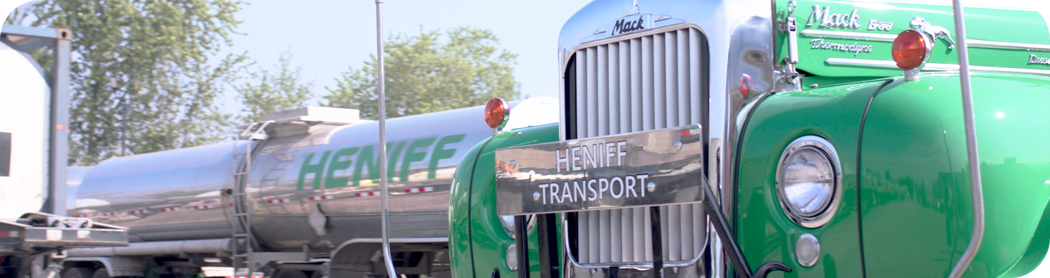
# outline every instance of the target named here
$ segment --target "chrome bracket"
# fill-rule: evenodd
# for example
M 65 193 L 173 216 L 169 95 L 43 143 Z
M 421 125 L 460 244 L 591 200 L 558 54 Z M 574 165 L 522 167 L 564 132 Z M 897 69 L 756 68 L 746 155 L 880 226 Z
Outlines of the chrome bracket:
M 789 1 L 787 5 L 787 12 L 782 31 L 787 33 L 787 38 L 788 54 L 784 59 L 785 69 L 780 79 L 780 82 L 789 85 L 798 85 L 799 75 L 795 67 L 799 61 L 799 57 L 797 39 L 798 35 L 796 18 L 792 15 L 796 5 L 796 1 Z
M 928 35 L 932 38 L 936 39 L 940 39 L 944 40 L 947 44 L 947 49 L 954 49 L 955 43 L 950 34 L 949 30 L 943 27 L 933 25 L 924 20 L 924 17 L 916 16 L 910 21 L 910 25 L 913 30 L 919 31 Z

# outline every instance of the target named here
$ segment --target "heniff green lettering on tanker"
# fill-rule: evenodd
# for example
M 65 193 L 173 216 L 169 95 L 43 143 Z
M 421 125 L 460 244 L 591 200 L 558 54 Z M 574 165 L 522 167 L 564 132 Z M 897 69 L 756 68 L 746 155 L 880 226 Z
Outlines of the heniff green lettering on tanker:
M 321 189 L 323 180 L 324 188 L 333 188 L 349 186 L 362 186 L 361 180 L 364 173 L 371 180 L 366 182 L 365 186 L 372 185 L 379 182 L 379 157 L 378 145 L 366 145 L 324 151 L 319 154 L 315 152 L 307 154 L 300 168 L 297 185 L 297 190 L 302 191 L 308 175 L 313 175 L 312 189 Z M 430 137 L 398 142 L 387 142 L 386 147 L 388 155 L 388 179 L 393 179 L 398 172 L 398 181 L 408 181 L 411 163 L 423 162 L 429 157 L 427 171 L 427 180 L 436 178 L 438 165 L 441 160 L 453 158 L 457 149 L 448 147 L 448 145 L 462 142 L 466 134 L 459 134 L 440 137 Z M 346 175 L 345 172 L 353 170 L 352 175 Z M 337 171 L 343 171 L 344 175 L 337 175 Z

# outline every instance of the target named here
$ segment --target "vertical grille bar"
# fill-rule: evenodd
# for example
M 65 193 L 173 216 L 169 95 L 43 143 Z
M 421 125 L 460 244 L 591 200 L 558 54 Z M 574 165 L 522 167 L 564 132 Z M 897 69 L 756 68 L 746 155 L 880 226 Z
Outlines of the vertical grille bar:
M 576 103 L 576 118 L 575 128 L 579 139 L 632 132 L 647 131 L 702 123 L 704 101 L 703 39 L 697 29 L 685 28 L 585 48 L 576 52 L 576 92 L 574 96 Z M 610 210 L 584 211 L 577 213 L 578 260 L 585 264 L 606 264 L 652 262 L 652 232 L 649 226 L 652 221 L 646 207 Z M 660 217 L 663 258 L 668 262 L 685 261 L 696 257 L 702 249 L 706 235 L 706 217 L 696 204 L 660 206 Z
M 608 122 L 606 130 L 607 134 L 621 134 L 618 118 L 621 113 L 620 108 L 620 67 L 620 52 L 618 43 L 609 44 L 607 52 L 608 56 L 608 91 L 606 115 Z
M 604 45 L 597 47 L 597 94 L 596 102 L 593 104 L 597 109 L 597 134 L 587 134 L 590 136 L 602 136 L 609 135 L 609 107 L 608 102 L 610 89 L 609 84 L 609 65 L 608 46 Z
M 643 131 L 654 129 L 655 119 L 654 103 L 655 101 L 653 82 L 654 61 L 653 60 L 653 37 L 642 37 L 641 44 L 641 57 L 642 99 L 642 117 L 643 122 L 642 129 L 636 131 Z
M 643 64 L 642 59 L 642 39 L 635 38 L 630 40 L 630 64 L 629 62 L 630 69 L 631 87 L 630 92 L 632 101 L 631 104 L 631 115 L 633 116 L 631 120 L 630 131 L 635 132 L 642 130 L 644 118 L 643 109 L 644 98 L 643 90 L 642 71 Z
M 578 123 L 587 123 L 587 106 L 586 102 L 588 89 L 587 88 L 588 82 L 580 77 L 586 77 L 588 71 L 586 50 L 581 50 L 576 52 L 576 75 L 577 79 L 576 86 L 577 84 L 575 99 L 576 97 L 576 111 L 580 111 L 576 115 Z M 578 135 L 586 134 L 587 125 L 583 124 L 576 124 L 575 128 Z
M 587 95 L 587 108 L 584 112 L 588 114 L 586 123 L 586 132 L 584 133 L 586 137 L 592 137 L 596 135 L 598 130 L 598 94 L 599 96 L 597 74 L 598 76 L 597 63 L 597 49 L 593 48 L 589 48 L 587 51 Z
M 677 30 L 678 37 L 676 49 L 677 53 L 677 93 L 678 121 L 678 126 L 691 124 L 690 116 L 694 114 L 700 114 L 690 108 L 693 101 L 690 97 L 690 78 L 691 74 L 689 61 L 694 58 L 689 54 L 689 41 L 690 39 L 689 30 Z
M 667 88 L 665 80 L 666 68 L 666 60 L 665 54 L 666 50 L 664 46 L 665 42 L 665 34 L 655 34 L 653 40 L 653 75 L 654 116 L 655 120 L 654 125 L 650 130 L 663 128 L 667 126 L 667 118 L 666 101 L 667 97 L 666 92 Z
M 693 29 L 689 29 L 689 54 L 692 59 L 689 64 L 690 74 L 689 78 L 690 84 L 690 97 L 693 101 L 690 102 L 691 111 L 690 116 L 692 124 L 701 124 L 702 115 L 701 107 L 702 103 L 701 92 L 704 78 L 701 68 L 704 57 L 700 54 L 701 42 L 699 31 Z M 699 206 L 695 210 L 699 211 Z
M 619 80 L 618 89 L 619 96 L 618 101 L 618 109 L 619 123 L 617 133 L 626 133 L 631 131 L 632 116 L 638 116 L 632 112 L 630 103 L 631 77 L 630 72 L 633 67 L 630 63 L 630 43 L 626 41 L 622 41 L 618 43 L 618 82 Z
M 665 122 L 666 126 L 659 127 L 660 129 L 679 126 L 678 119 L 678 106 L 676 102 L 678 101 L 677 93 L 678 89 L 677 74 L 678 65 L 677 36 L 677 32 L 666 32 L 665 37 L 664 49 L 665 73 L 663 81 L 665 85 L 664 96 L 665 113 L 661 114 L 665 116 Z

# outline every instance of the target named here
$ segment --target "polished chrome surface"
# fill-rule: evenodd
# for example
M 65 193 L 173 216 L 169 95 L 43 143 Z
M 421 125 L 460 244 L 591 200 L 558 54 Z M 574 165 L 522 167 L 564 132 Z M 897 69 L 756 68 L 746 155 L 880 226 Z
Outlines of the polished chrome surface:
M 820 247 L 819 242 L 814 235 L 807 233 L 800 236 L 795 245 L 795 257 L 799 264 L 805 267 L 813 267 L 819 259 L 820 251 Z
M 926 34 L 932 39 L 941 39 L 947 41 L 947 49 L 954 49 L 955 43 L 951 36 L 949 31 L 945 28 L 940 26 L 933 25 L 920 16 L 916 16 L 910 21 L 910 25 L 913 30 L 917 30 Z M 930 44 L 934 43 L 931 40 Z
M 794 140 L 785 149 L 780 156 L 775 177 L 778 200 L 782 209 L 787 216 L 799 225 L 808 228 L 814 228 L 819 227 L 827 223 L 835 213 L 841 201 L 842 189 L 842 182 L 841 163 L 837 153 L 832 144 L 820 136 L 807 135 Z M 791 206 L 786 190 L 784 173 L 787 161 L 793 154 L 813 150 L 823 157 L 830 165 L 832 173 L 826 177 L 819 178 L 830 179 L 833 184 L 826 204 L 814 211 L 806 211 Z
M 508 236 L 512 238 L 516 238 L 516 234 L 513 230 L 514 222 L 514 215 L 507 215 L 505 216 L 500 216 L 501 225 L 504 231 Z M 535 218 L 531 214 L 526 216 L 526 224 L 527 232 L 531 232 L 535 226 Z
M 715 177 L 722 177 L 712 185 L 721 188 L 719 198 L 732 200 L 733 190 L 732 159 L 736 146 L 738 115 L 744 115 L 745 101 L 736 89 L 736 77 L 743 73 L 753 76 L 758 95 L 774 90 L 774 77 L 778 72 L 774 66 L 773 43 L 772 5 L 770 1 L 754 1 L 637 1 L 637 12 L 622 1 L 594 1 L 575 14 L 562 29 L 559 39 L 559 61 L 562 66 L 562 83 L 570 82 L 568 67 L 573 57 L 583 57 L 578 53 L 589 53 L 590 49 L 595 49 L 596 59 L 603 45 L 607 54 L 614 42 L 618 51 L 621 43 L 626 42 L 631 55 L 617 58 L 628 65 L 643 64 L 642 57 L 652 57 L 659 48 L 654 47 L 653 52 L 634 52 L 630 45 L 643 43 L 642 39 L 673 30 L 690 30 L 689 38 L 702 38 L 700 48 L 702 55 L 691 56 L 687 63 L 696 63 L 704 67 L 690 73 L 704 72 L 697 76 L 701 81 L 699 102 L 692 101 L 679 103 L 701 104 L 698 110 L 690 107 L 689 111 L 663 111 L 659 114 L 654 110 L 627 113 L 621 108 L 618 113 L 611 113 L 612 105 L 588 107 L 584 110 L 574 111 L 587 101 L 618 100 L 616 91 L 625 87 L 602 84 L 598 81 L 627 80 L 629 86 L 644 80 L 646 75 L 657 81 L 665 81 L 652 76 L 659 72 L 654 70 L 643 74 L 642 69 L 605 75 L 598 74 L 612 65 L 612 57 L 605 61 L 607 67 L 586 67 L 584 73 L 596 73 L 594 98 L 589 94 L 570 95 L 562 85 L 561 103 L 576 102 L 577 107 L 566 110 L 566 105 L 561 105 L 562 139 L 571 139 L 568 131 L 585 124 L 588 133 L 577 133 L 579 138 L 602 136 L 596 130 L 591 134 L 589 119 L 594 119 L 594 128 L 599 128 L 598 117 L 592 118 L 585 113 L 606 113 L 638 120 L 647 115 L 659 119 L 664 119 L 684 117 L 691 120 L 699 117 L 699 121 L 688 123 L 704 125 L 705 132 L 704 137 L 705 142 L 720 142 L 721 151 L 710 150 L 719 157 L 710 162 L 710 167 L 717 170 Z M 633 13 L 642 14 L 665 15 L 675 21 L 670 23 L 611 37 L 595 37 L 596 31 Z M 639 210 L 611 210 L 607 212 L 580 212 L 580 219 L 596 218 L 596 226 L 611 226 L 613 212 L 618 212 L 622 223 L 629 218 L 634 226 L 646 227 L 648 222 L 644 219 L 649 214 Z M 587 231 L 589 224 L 580 223 L 581 250 L 601 251 L 598 247 L 611 245 L 622 252 L 627 246 L 622 243 L 648 243 L 645 237 L 634 240 L 626 240 L 620 244 L 613 244 L 609 241 L 597 246 L 583 246 L 593 239 L 599 239 L 594 242 L 600 244 L 602 236 L 598 231 Z M 660 93 L 651 95 L 654 101 L 677 95 L 661 86 L 661 90 L 646 91 Z M 701 224 L 691 232 L 676 231 L 662 238 L 685 234 L 702 235 L 706 239 L 706 232 L 699 232 L 705 224 Z M 699 212 L 683 207 L 674 208 L 682 215 L 700 216 Z M 637 256 L 626 257 L 631 259 L 644 257 L 646 246 L 640 245 Z M 609 117 L 606 123 L 617 125 L 625 123 L 618 118 Z M 685 244 L 674 244 L 664 249 L 666 253 Z M 727 212 L 731 212 L 732 203 L 722 202 Z M 661 216 L 672 215 L 664 206 Z M 629 225 L 623 225 L 622 233 L 632 230 Z M 587 61 L 576 60 L 577 65 L 586 65 Z M 666 80 L 681 81 L 686 79 L 672 77 Z M 590 262 L 588 257 L 580 257 L 581 261 Z M 630 110 L 639 101 L 632 100 Z M 610 239 L 621 234 L 609 233 Z M 578 114 L 587 119 L 577 118 L 570 122 Z M 665 128 L 671 126 L 653 126 L 652 128 Z M 634 128 L 638 126 L 631 122 L 629 127 Z M 592 84 L 584 84 L 589 91 Z M 635 93 L 631 86 L 627 93 Z M 608 224 L 599 219 L 610 219 Z M 692 35 L 694 29 L 700 36 Z M 714 268 L 718 276 L 720 268 Z M 674 230 L 666 227 L 662 231 Z M 684 64 L 675 62 L 668 65 Z M 570 268 L 568 273 L 576 273 Z M 625 130 L 629 132 L 644 130 Z M 575 77 L 584 80 L 584 76 Z M 574 86 L 581 86 L 579 81 Z
M 498 167 L 496 175 L 498 208 L 499 215 L 515 215 L 617 208 L 642 207 L 699 202 L 703 197 L 699 189 L 703 169 L 701 163 L 703 155 L 700 127 L 695 126 L 563 141 L 496 150 L 496 165 L 509 165 Z M 542 198 L 533 198 L 537 192 Z
M 881 60 L 841 58 L 829 58 L 824 61 L 829 65 L 870 67 L 874 68 L 893 69 L 897 68 L 895 62 L 891 61 Z M 1050 70 L 1039 70 L 997 67 L 979 66 L 970 66 L 971 71 L 981 71 L 1024 74 L 1043 75 L 1050 75 Z M 921 70 L 926 71 L 959 71 L 959 64 L 926 63 Z
M 976 40 L 967 40 L 967 46 L 976 48 L 999 49 L 1017 50 L 1032 51 L 1037 51 L 1050 52 L 1050 45 L 1036 44 L 1017 43 L 1003 42 L 992 41 Z
M 378 176 L 377 150 L 377 122 L 337 126 L 310 126 L 310 132 L 292 136 L 272 137 L 256 150 L 251 169 L 253 228 L 260 243 L 275 251 L 301 251 L 305 244 L 320 253 L 354 238 L 380 238 L 379 228 L 380 222 Z M 221 190 L 233 187 L 233 142 L 109 159 L 89 171 L 78 190 L 77 205 L 69 215 L 88 214 L 96 221 L 130 227 L 129 235 L 133 241 L 157 241 L 228 238 L 231 232 L 228 217 L 233 217 L 229 204 L 232 199 L 221 195 Z M 447 238 L 448 191 L 455 168 L 468 149 L 492 134 L 483 121 L 482 106 L 391 119 L 388 121 L 390 165 L 390 238 Z M 510 102 L 516 116 L 508 122 L 507 129 L 551 123 L 556 120 L 556 102 L 549 97 Z M 309 224 L 308 217 L 315 205 L 327 217 L 326 234 L 320 237 Z M 359 184 L 354 184 L 354 172 L 360 172 Z M 346 157 L 347 149 L 356 148 L 357 153 Z M 302 175 L 303 190 L 297 189 Z M 406 157 L 412 161 L 405 166 Z
M 653 264 L 651 261 L 645 262 L 597 263 L 587 264 L 580 263 L 577 255 L 566 249 L 567 254 L 562 259 L 562 265 L 566 265 L 565 277 L 612 277 L 610 268 L 615 267 L 617 275 L 623 277 L 647 277 L 652 275 Z M 663 265 L 663 277 L 702 277 L 705 272 L 705 264 L 700 260 L 701 256 L 696 256 L 691 259 L 683 261 L 671 262 L 665 262 Z M 569 221 L 563 220 L 563 234 L 570 234 L 569 229 Z M 563 237 L 563 246 L 569 246 L 570 244 L 568 237 Z
M 381 195 L 381 233 L 384 264 L 386 268 L 388 277 L 397 277 L 393 265 L 389 239 L 389 198 L 386 140 L 386 118 L 385 95 L 385 80 L 384 61 L 385 53 L 383 49 L 384 41 L 382 31 L 382 0 L 376 0 L 377 41 L 378 71 L 377 75 L 378 83 L 378 112 L 379 118 L 378 122 L 379 136 L 378 144 L 379 154 L 379 168 Z
M 981 164 L 979 160 L 978 145 L 977 140 L 970 80 L 970 69 L 968 55 L 968 46 L 966 38 L 965 24 L 962 5 L 960 0 L 953 0 L 953 13 L 956 32 L 959 36 L 960 47 L 957 53 L 960 70 L 960 84 L 966 141 L 968 164 L 973 212 L 973 229 L 967 248 L 948 276 L 952 278 L 960 278 L 967 269 L 979 250 L 984 234 L 985 217 L 981 176 Z
M 577 49 L 575 71 L 569 75 L 575 75 L 576 122 L 572 124 L 577 138 L 583 138 L 667 128 L 702 122 L 703 114 L 689 112 L 706 110 L 706 103 L 697 100 L 707 99 L 703 88 L 707 81 L 703 65 L 706 42 L 700 31 L 690 24 L 677 24 L 587 44 Z M 650 214 L 643 208 L 580 212 L 577 221 L 581 239 L 580 260 L 587 264 L 644 262 L 652 260 L 651 243 L 648 227 Z M 662 206 L 662 229 L 667 247 L 663 251 L 668 261 L 677 261 L 695 257 L 703 247 L 706 233 L 692 230 L 703 230 L 703 216 L 697 205 Z M 656 190 L 655 184 L 646 183 L 646 190 Z
M 70 215 L 84 215 L 96 221 L 130 227 L 129 238 L 132 242 L 180 239 L 202 239 L 228 237 L 230 232 L 225 208 L 229 205 L 222 198 L 220 191 L 231 186 L 233 182 L 232 167 L 234 162 L 231 150 L 237 148 L 243 152 L 244 143 L 226 142 L 216 144 L 109 159 L 96 166 L 85 175 L 76 193 L 75 207 L 71 207 Z

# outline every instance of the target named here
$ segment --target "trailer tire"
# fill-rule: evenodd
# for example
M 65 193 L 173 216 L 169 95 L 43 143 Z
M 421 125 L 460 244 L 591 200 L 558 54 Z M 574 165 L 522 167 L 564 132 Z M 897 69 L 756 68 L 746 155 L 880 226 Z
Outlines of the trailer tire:
M 95 271 L 91 277 L 92 278 L 112 278 L 104 267 L 96 270 Z
M 61 274 L 61 278 L 93 278 L 92 276 L 93 270 L 89 268 L 79 267 L 71 267 L 65 269 Z
M 283 270 L 279 270 L 271 277 L 276 278 L 310 278 L 301 271 L 297 270 L 281 269 Z

